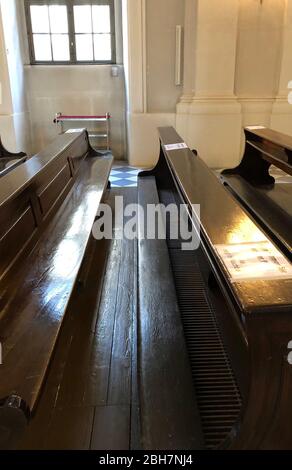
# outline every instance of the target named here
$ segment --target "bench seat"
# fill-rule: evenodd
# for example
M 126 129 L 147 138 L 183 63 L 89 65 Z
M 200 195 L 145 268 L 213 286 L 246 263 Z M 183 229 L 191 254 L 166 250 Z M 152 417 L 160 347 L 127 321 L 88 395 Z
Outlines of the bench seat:
M 166 241 L 157 239 L 153 240 L 145 239 L 141 234 L 145 233 L 144 220 L 139 211 L 139 265 L 138 269 L 139 301 L 139 315 L 138 319 L 140 336 L 139 372 L 141 415 L 141 427 L 143 448 L 148 450 L 203 449 L 203 440 L 199 412 L 197 406 L 181 320 L 179 311 Z M 150 176 L 143 177 L 141 172 L 138 182 L 138 197 L 139 205 L 146 211 L 148 204 L 159 204 L 159 198 L 155 178 Z
M 97 157 L 89 154 L 80 164 L 71 188 L 56 212 L 41 228 L 37 239 L 14 259 L 12 267 L 5 271 L 0 282 L 0 339 L 2 346 L 2 364 L 0 368 L 0 398 L 2 402 L 0 409 L 0 428 L 5 429 L 13 429 L 24 417 L 28 419 L 35 409 L 48 369 L 71 294 L 79 278 L 80 271 L 91 237 L 92 226 L 95 220 L 102 197 L 107 186 L 113 159 L 109 157 Z
M 274 450 L 291 449 L 292 427 L 289 417 L 291 410 L 292 373 L 289 354 L 292 334 L 292 284 L 291 271 L 283 252 L 270 241 L 272 231 L 262 224 L 256 224 L 248 213 L 221 183 L 203 161 L 187 147 L 173 128 L 160 128 L 161 153 L 155 169 L 143 173 L 144 178 L 155 177 L 160 202 L 167 203 L 166 191 L 169 187 L 173 193 L 173 199 L 187 205 L 189 209 L 189 221 L 196 233 L 200 233 L 200 249 L 190 254 L 196 255 L 197 267 L 191 270 L 191 258 L 175 251 L 169 242 L 171 261 L 191 364 L 205 440 L 206 448 L 238 450 Z M 146 313 L 158 311 L 157 317 L 167 323 L 164 308 L 172 294 L 172 287 L 165 285 L 164 271 L 156 269 L 157 277 L 152 270 L 144 279 L 142 286 L 148 285 L 148 306 L 144 313 L 142 326 L 152 333 L 148 342 L 153 346 L 159 340 L 163 346 L 170 337 L 169 354 L 161 359 L 158 353 L 155 357 L 168 366 L 173 352 L 173 333 L 166 329 L 152 329 Z M 250 254 L 256 261 L 245 277 L 237 277 L 228 266 L 231 251 L 239 245 L 243 250 L 243 258 L 234 262 L 233 267 L 238 270 L 238 264 L 245 266 Z M 271 261 L 282 268 L 275 269 L 273 275 L 269 275 L 257 265 Z M 147 343 L 142 350 L 141 356 L 148 352 L 149 361 L 154 358 L 154 346 L 150 352 Z M 191 211 L 193 204 L 200 204 L 200 218 L 195 210 Z M 152 405 L 157 415 L 160 410 L 153 399 Z M 270 209 L 276 218 L 278 214 L 270 203 Z M 184 394 L 180 392 L 181 403 L 185 403 Z M 271 178 L 266 167 L 265 180 Z M 176 367 L 175 360 L 172 364 L 171 376 Z M 287 203 L 285 212 L 288 216 L 290 208 Z M 223 177 L 236 174 L 232 170 Z M 278 238 L 278 233 L 273 233 L 273 240 Z M 163 379 L 158 377 L 158 387 Z M 291 158 L 287 151 L 288 164 Z M 142 364 L 142 375 L 146 367 Z M 261 249 L 267 252 L 262 256 Z M 159 294 L 162 301 L 157 301 Z
M 221 176 L 223 182 L 236 198 L 240 200 L 244 207 L 255 216 L 255 219 L 261 223 L 269 233 L 272 238 L 285 253 L 291 260 L 292 246 L 292 207 L 291 203 L 292 197 L 292 188 L 290 184 L 275 184 L 273 189 L 262 187 L 255 188 L 249 182 L 237 175 Z

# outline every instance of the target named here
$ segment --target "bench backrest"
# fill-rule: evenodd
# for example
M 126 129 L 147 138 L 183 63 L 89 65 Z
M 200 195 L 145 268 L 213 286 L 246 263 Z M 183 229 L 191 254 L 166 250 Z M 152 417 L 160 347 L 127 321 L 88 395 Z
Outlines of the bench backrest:
M 215 175 L 200 158 L 192 153 L 189 148 L 170 150 L 165 146 L 184 142 L 173 128 L 160 128 L 161 147 L 175 182 L 186 203 L 191 207 L 192 204 L 201 204 L 201 221 L 194 221 L 200 227 L 201 235 L 217 269 L 221 273 L 228 289 L 234 298 L 242 313 L 248 315 L 252 312 L 288 310 L 292 311 L 292 279 L 280 280 L 255 280 L 243 282 L 232 282 L 216 249 L 220 245 L 251 243 L 261 241 L 268 241 L 266 234 L 260 229 L 227 191 Z
M 87 155 L 90 150 L 87 131 L 83 130 L 77 133 L 61 135 L 47 148 L 2 178 L 0 188 L 0 280 L 4 277 L 19 257 L 25 255 L 26 251 L 38 238 L 49 221 L 56 212 L 66 197 L 76 178 L 81 162 Z
M 159 162 L 153 173 L 160 184 L 165 174 L 169 173 L 177 188 L 182 200 L 188 205 L 201 204 L 201 216 L 199 221 L 195 210 L 189 219 L 201 230 L 201 252 L 204 256 L 204 271 L 213 273 L 216 283 L 209 278 L 212 294 L 210 304 L 221 297 L 226 300 L 223 305 L 219 300 L 220 311 L 216 317 L 220 330 L 229 336 L 229 342 L 235 354 L 232 364 L 242 383 L 246 382 L 243 395 L 244 400 L 240 418 L 222 448 L 241 449 L 291 449 L 292 424 L 289 419 L 292 409 L 289 391 L 292 387 L 292 371 L 290 358 L 292 331 L 292 284 L 291 263 L 269 242 L 265 228 L 260 228 L 200 158 L 191 152 L 172 128 L 160 128 L 161 152 Z M 234 248 L 244 253 L 240 260 L 236 259 L 233 265 L 240 273 L 250 257 L 254 261 L 245 279 L 231 276 L 230 259 Z M 272 259 L 277 267 L 275 276 L 270 277 L 263 274 L 262 266 L 266 266 Z M 235 346 L 241 342 L 241 336 L 245 341 L 247 348 L 247 356 Z M 207 388 L 200 387 L 200 393 L 207 396 L 212 387 L 209 382 Z M 209 370 L 204 349 L 204 370 Z M 256 249 L 262 241 L 269 248 Z M 280 278 L 278 267 L 286 274 Z M 192 336 L 195 330 L 198 336 L 199 329 L 192 329 Z M 224 304 L 227 308 L 224 320 Z M 272 250 L 276 250 L 276 255 L 271 255 Z M 228 328 L 231 323 L 237 328 Z M 206 329 L 202 332 L 206 338 Z M 173 144 L 181 144 L 173 148 Z M 259 269 L 259 262 L 263 263 Z M 260 275 L 254 276 L 257 271 Z
M 260 153 L 261 157 L 268 162 L 276 166 L 289 174 L 292 174 L 292 137 L 265 127 L 261 128 L 259 125 L 259 128 L 247 127 L 244 129 L 246 140 L 246 145 L 251 147 Z

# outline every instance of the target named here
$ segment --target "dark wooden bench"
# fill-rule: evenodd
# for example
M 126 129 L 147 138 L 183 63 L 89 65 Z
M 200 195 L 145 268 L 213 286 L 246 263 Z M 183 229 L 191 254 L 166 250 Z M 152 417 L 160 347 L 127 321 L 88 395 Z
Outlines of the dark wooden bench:
M 139 371 L 142 443 L 144 449 L 168 450 L 181 449 L 202 449 L 203 441 L 201 432 L 200 421 L 184 339 L 166 242 L 165 240 L 144 240 L 141 234 L 146 233 L 145 219 L 139 214 L 139 275 L 138 279 L 139 289 L 139 348 L 140 352 Z M 138 203 L 146 212 L 148 204 L 160 204 L 154 177 L 144 177 L 141 172 L 138 184 Z
M 183 322 L 185 336 L 205 439 L 208 447 L 214 446 L 229 449 L 292 449 L 292 424 L 289 417 L 291 412 L 292 370 L 288 357 L 292 338 L 292 278 L 260 278 L 241 280 L 232 279 L 218 251 L 218 245 L 246 244 L 261 241 L 269 241 L 266 231 L 258 226 L 201 159 L 188 148 L 167 150 L 166 145 L 184 143 L 173 128 L 160 128 L 161 151 L 158 164 L 152 171 L 142 173 L 143 180 L 149 180 L 148 194 L 156 194 L 152 186 L 154 180 L 161 203 L 166 200 L 165 193 L 172 194 L 173 200 L 178 199 L 189 208 L 189 221 L 201 236 L 201 246 L 197 252 L 181 253 L 176 246 L 176 257 L 181 258 L 179 263 L 171 262 L 179 308 Z M 154 343 L 155 329 L 151 324 L 147 314 L 147 308 L 157 312 L 157 321 L 167 302 L 173 295 L 170 284 L 165 288 L 164 267 L 154 259 L 152 274 L 144 274 L 144 283 L 139 291 L 147 289 L 148 307 L 143 310 L 142 327 L 148 334 L 149 343 L 141 346 L 142 377 L 145 370 L 144 355 L 149 360 L 159 360 L 149 345 Z M 172 339 L 168 350 L 169 324 L 164 337 L 163 330 L 159 330 L 157 337 L 161 345 L 160 357 L 170 359 L 173 352 Z M 191 208 L 192 204 L 201 204 L 200 221 Z M 174 389 L 184 401 L 184 383 Z M 159 255 L 158 246 L 151 245 L 151 250 Z M 165 359 L 168 370 L 172 375 L 172 368 Z M 145 427 L 149 435 L 154 429 Z M 163 290 L 159 304 L 158 293 Z M 235 407 L 240 410 L 240 414 L 234 413 Z M 192 268 L 192 264 L 196 264 L 197 273 Z M 167 249 L 172 254 L 171 243 Z M 146 264 L 146 256 L 140 262 Z M 153 413 L 160 409 L 154 406 Z M 174 328 L 180 329 L 174 321 Z M 217 439 L 224 435 L 223 441 Z M 186 381 L 187 390 L 190 384 Z
M 22 152 L 17 153 L 13 153 L 7 150 L 4 146 L 0 137 L 0 177 L 1 177 L 8 173 L 22 163 L 26 161 L 27 157 L 26 153 Z
M 0 434 L 4 438 L 23 426 L 35 410 L 52 356 L 71 294 L 83 269 L 82 263 L 91 239 L 91 231 L 107 184 L 113 157 L 98 157 L 90 146 L 87 131 L 80 132 L 61 135 L 47 148 L 1 179 L 0 194 L 0 339 L 2 347 L 2 364 L 0 368 Z
M 234 169 L 224 170 L 220 176 L 223 183 L 239 201 L 252 215 L 259 224 L 263 226 L 275 243 L 285 252 L 286 256 L 292 259 L 292 184 L 275 184 L 275 179 L 270 174 L 271 164 L 288 174 L 292 175 L 292 141 L 291 137 L 267 128 L 259 129 L 245 128 L 246 146 L 244 156 L 239 166 Z
M 274 165 L 292 176 L 292 137 L 265 127 L 246 127 L 244 130 L 246 141 L 245 153 L 241 162 L 236 168 L 224 170 L 221 175 L 239 175 L 253 185 L 260 186 L 273 185 L 276 181 L 269 173 L 271 165 Z

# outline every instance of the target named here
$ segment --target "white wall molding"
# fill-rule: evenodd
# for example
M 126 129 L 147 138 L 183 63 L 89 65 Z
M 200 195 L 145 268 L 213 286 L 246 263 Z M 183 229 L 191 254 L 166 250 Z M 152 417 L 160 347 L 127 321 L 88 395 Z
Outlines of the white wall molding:
M 147 111 L 146 78 L 146 46 L 145 42 L 146 38 L 146 27 L 145 4 L 145 0 L 126 0 L 126 7 L 124 10 L 127 16 L 127 30 L 128 36 L 125 41 L 124 48 L 126 48 L 126 53 L 128 57 L 128 66 L 126 71 L 127 75 L 128 97 L 129 98 L 128 107 L 129 112 L 138 113 L 138 112 L 143 113 Z
M 147 43 L 146 20 L 146 0 L 141 0 L 141 17 L 142 39 L 142 75 L 143 89 L 142 91 L 143 95 L 142 100 L 143 98 L 143 112 L 147 114 Z
M 1 48 L 0 59 L 0 80 L 3 81 L 3 101 L 0 107 L 0 133 L 4 141 L 4 145 L 12 151 L 24 151 L 31 154 L 31 138 L 29 112 L 26 97 L 26 85 L 23 62 L 23 42 L 21 34 L 21 10 L 19 10 L 20 2 L 17 0 L 6 1 L 0 0 L 0 43 Z
M 239 98 L 238 100 L 241 105 L 242 109 L 242 126 L 244 127 L 250 125 L 261 125 L 269 127 L 271 126 L 271 115 L 275 99 L 272 97 L 267 98 Z
M 209 114 L 221 114 L 222 111 L 225 114 L 232 114 L 240 112 L 241 109 L 239 105 L 238 101 L 236 97 L 224 96 L 218 96 L 214 93 L 213 97 L 202 97 L 194 96 L 190 105 L 190 114 L 200 114 L 205 112 L 205 111 Z
M 193 94 L 184 94 L 180 97 L 179 102 L 180 103 L 184 104 L 184 103 L 188 104 L 192 102 L 193 98 Z
M 192 99 L 192 103 L 186 104 L 179 103 L 177 107 L 176 124 L 176 128 L 186 141 L 190 148 L 194 148 L 198 151 L 201 158 L 211 167 L 216 168 L 225 166 L 228 167 L 235 166 L 238 162 L 240 157 L 241 141 L 241 133 L 242 121 L 241 106 L 235 98 L 231 99 L 197 99 Z
M 241 106 L 234 94 L 234 88 L 236 61 L 236 50 L 239 6 L 237 0 L 224 0 L 223 4 L 215 0 L 208 2 L 204 0 L 188 0 L 187 5 L 185 25 L 186 33 L 193 37 L 193 49 L 185 48 L 186 57 L 185 62 L 190 61 L 192 71 L 187 65 L 188 80 L 184 93 L 177 106 L 176 127 L 191 148 L 196 148 L 203 159 L 212 167 L 233 166 L 238 162 L 240 155 L 241 129 L 242 121 Z M 191 24 L 189 18 L 193 18 Z
M 292 0 L 279 1 L 273 10 L 272 3 L 266 2 L 260 7 L 252 1 L 236 0 L 185 0 L 184 25 L 184 78 L 183 91 L 176 106 L 176 115 L 171 112 L 161 113 L 159 106 L 149 106 L 147 111 L 147 79 L 151 71 L 146 72 L 148 66 L 146 44 L 146 28 L 149 15 L 154 13 L 154 5 L 150 6 L 147 0 L 127 0 L 127 19 L 129 34 L 127 45 L 129 58 L 128 77 L 130 99 L 127 117 L 128 121 L 129 161 L 133 164 L 154 165 L 156 158 L 156 152 L 152 153 L 157 144 L 157 134 L 154 126 L 175 125 L 178 131 L 190 146 L 198 149 L 203 159 L 212 167 L 235 166 L 241 158 L 243 142 L 242 126 L 257 124 L 269 126 L 287 131 L 292 135 L 292 106 L 287 104 L 288 78 L 292 81 L 292 57 L 290 51 L 292 36 Z M 277 59 L 280 54 L 282 28 L 283 30 L 283 61 Z M 273 47 L 266 49 L 266 37 L 271 39 Z M 257 71 L 259 78 L 252 77 L 253 70 Z M 161 93 L 166 93 L 161 82 Z M 259 61 L 263 68 L 256 67 Z M 280 76 L 279 85 L 277 90 L 278 75 Z M 255 37 L 256 42 L 248 40 Z M 269 75 L 262 75 L 266 70 Z M 165 32 L 162 41 L 167 37 Z
M 127 31 L 125 45 L 125 54 L 128 59 L 128 66 L 125 67 L 128 99 L 127 123 L 128 151 L 128 160 L 131 165 L 145 167 L 153 166 L 158 158 L 159 154 L 159 142 L 157 128 L 160 126 L 175 126 L 175 113 L 162 112 L 152 113 L 147 110 L 147 55 L 146 0 L 124 0 L 124 14 L 127 14 L 123 21 L 127 21 Z
M 170 126 L 175 127 L 176 119 L 175 113 L 128 113 L 127 120 L 129 125 L 128 130 L 129 139 L 128 142 L 129 164 L 133 166 L 149 167 L 154 166 L 159 156 L 159 137 L 157 128 L 163 126 Z
M 273 104 L 271 115 L 271 127 L 274 129 L 287 134 L 292 135 L 292 105 L 289 104 L 288 99 L 288 94 L 292 90 L 288 89 L 288 84 L 292 79 L 292 57 L 291 52 L 292 30 L 292 0 L 286 0 L 286 8 L 283 29 L 283 36 L 282 45 L 283 43 L 282 57 L 280 71 L 279 86 L 277 96 Z
M 279 76 L 279 81 L 277 93 L 277 97 L 281 98 L 282 97 L 287 96 L 288 92 L 287 89 L 289 81 L 292 80 L 292 58 L 291 53 L 292 31 L 292 0 L 286 0 L 285 7 L 283 27 L 282 36 L 282 55 L 280 59 Z
M 183 84 L 184 82 L 183 91 L 183 95 L 181 98 L 181 102 L 187 102 L 193 95 L 195 91 L 196 79 L 196 55 L 197 33 L 196 24 L 197 26 L 197 14 L 198 0 L 185 0 L 185 8 L 184 31 L 184 65 Z
M 292 105 L 289 104 L 287 97 L 283 98 L 277 98 L 273 105 L 271 117 L 271 127 L 276 130 L 287 134 L 292 136 Z

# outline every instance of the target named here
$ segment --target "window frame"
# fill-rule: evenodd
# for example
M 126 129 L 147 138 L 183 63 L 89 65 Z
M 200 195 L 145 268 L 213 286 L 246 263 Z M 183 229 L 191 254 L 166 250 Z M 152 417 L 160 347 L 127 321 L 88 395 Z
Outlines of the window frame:
M 25 6 L 25 13 L 29 48 L 30 60 L 31 65 L 96 65 L 116 64 L 116 45 L 115 22 L 115 11 L 114 0 L 24 0 Z M 56 61 L 52 60 L 48 61 L 39 61 L 35 59 L 35 53 L 34 49 L 32 25 L 31 21 L 30 6 L 33 5 L 67 5 L 68 21 L 68 30 L 69 42 L 70 60 L 66 61 Z M 87 61 L 81 61 L 76 59 L 76 46 L 75 37 L 74 14 L 73 9 L 74 5 L 109 5 L 110 9 L 111 33 L 111 48 L 112 56 L 111 60 L 106 61 L 97 60 Z

